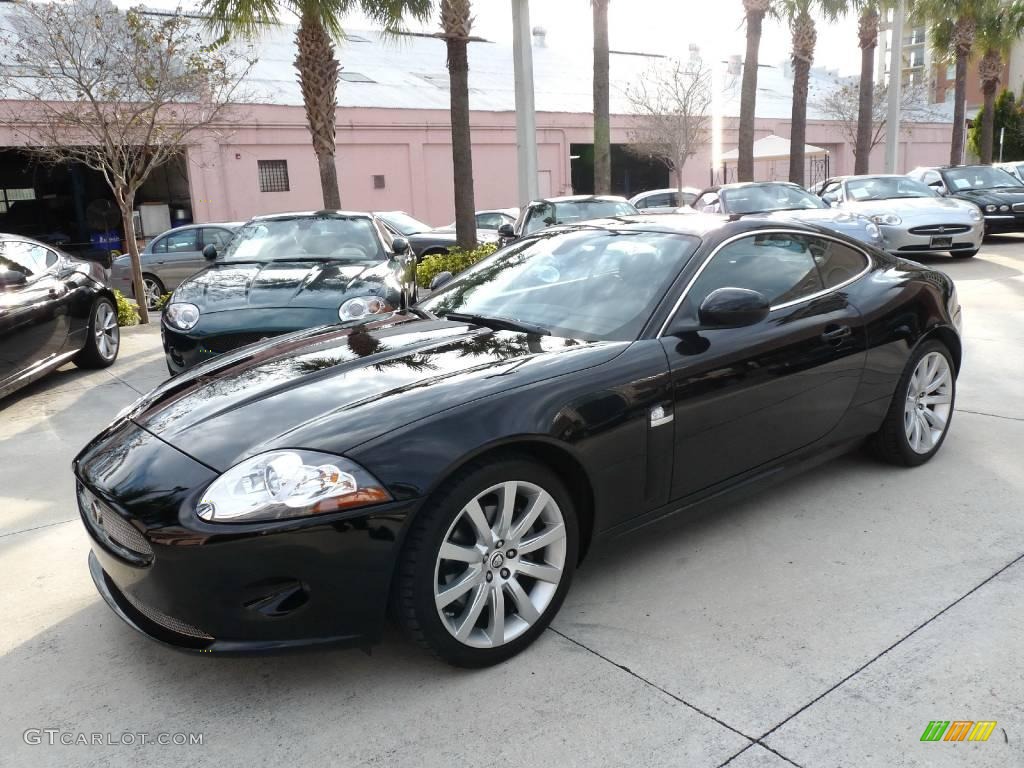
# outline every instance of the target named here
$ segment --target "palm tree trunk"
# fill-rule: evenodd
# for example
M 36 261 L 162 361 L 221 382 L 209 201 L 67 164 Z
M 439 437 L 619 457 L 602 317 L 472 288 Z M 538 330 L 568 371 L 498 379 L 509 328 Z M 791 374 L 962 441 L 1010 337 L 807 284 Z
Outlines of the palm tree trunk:
M 746 50 L 743 68 L 739 124 L 738 129 L 738 148 L 737 181 L 754 181 L 753 145 L 754 141 L 759 49 L 764 11 L 749 11 L 746 15 Z M 723 179 L 724 184 L 728 179 Z
M 334 46 L 329 34 L 317 16 L 303 11 L 296 34 L 297 52 L 294 64 L 298 72 L 307 120 L 318 165 L 324 205 L 324 209 L 341 209 L 337 169 L 335 158 L 335 126 L 339 64 L 335 56 Z
M 797 58 L 794 62 L 794 79 L 791 114 L 789 181 L 802 187 L 804 183 L 807 99 L 808 93 L 810 61 Z
M 858 97 L 858 117 L 856 141 L 854 151 L 855 159 L 854 174 L 869 174 L 874 104 L 874 63 L 877 44 L 879 15 L 876 8 L 868 7 L 862 14 L 860 20 L 861 39 L 860 44 L 862 55 Z
M 611 190 L 610 129 L 609 41 L 608 36 L 608 0 L 592 0 L 593 14 L 594 54 L 593 77 L 594 125 L 594 194 L 609 194 Z
M 983 107 L 981 117 L 980 162 L 984 164 L 991 164 L 993 159 L 994 133 L 994 103 L 998 82 L 986 81 L 982 86 L 983 98 Z
M 965 133 L 965 118 L 966 86 L 969 52 L 964 52 L 957 50 L 955 56 L 955 67 L 956 79 L 954 93 L 954 108 L 952 132 L 950 151 L 950 165 L 959 165 L 963 160 Z
M 446 41 L 450 82 L 450 103 L 456 235 L 457 246 L 469 252 L 477 247 L 470 119 L 468 72 L 468 40 L 463 37 L 448 37 Z

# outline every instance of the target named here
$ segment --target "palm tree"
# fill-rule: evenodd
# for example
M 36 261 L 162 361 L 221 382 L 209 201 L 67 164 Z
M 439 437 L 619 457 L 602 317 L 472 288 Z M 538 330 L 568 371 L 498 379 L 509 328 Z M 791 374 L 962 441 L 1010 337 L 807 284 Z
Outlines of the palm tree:
M 861 10 L 858 23 L 858 35 L 861 52 L 861 67 L 858 96 L 858 117 L 856 141 L 854 151 L 855 161 L 854 174 L 865 174 L 869 173 L 870 156 L 873 128 L 874 63 L 879 34 L 880 5 L 878 0 L 858 0 Z
M 779 0 L 773 11 L 788 22 L 792 37 L 793 89 L 791 119 L 789 180 L 803 187 L 804 181 L 806 118 L 810 68 L 813 61 L 817 35 L 812 11 L 818 11 L 829 21 L 834 21 L 845 8 L 845 3 L 840 0 Z
M 955 165 L 962 163 L 965 138 L 966 83 L 968 66 L 975 40 L 978 17 L 985 5 L 999 0 L 913 0 L 912 15 L 916 20 L 927 22 L 932 47 L 941 58 L 952 58 L 955 63 L 955 79 L 953 128 L 950 150 L 950 164 Z
M 608 0 L 592 0 L 594 48 L 593 80 L 594 124 L 594 194 L 609 194 L 611 190 L 610 135 L 610 92 L 609 69 Z
M 256 37 L 268 27 L 280 24 L 281 17 L 292 13 L 300 19 L 296 34 L 297 54 L 294 63 L 297 71 L 313 146 L 318 162 L 324 207 L 330 209 L 341 208 L 335 152 L 335 126 L 339 64 L 334 45 L 335 41 L 343 38 L 342 19 L 349 12 L 358 9 L 390 32 L 399 29 L 405 14 L 421 20 L 429 17 L 433 5 L 432 0 L 201 0 L 201 10 L 209 19 L 210 26 L 224 35 L 237 34 L 250 38 Z
M 773 0 L 743 0 L 746 25 L 746 51 L 743 67 L 739 124 L 738 129 L 738 150 L 737 177 L 739 181 L 753 181 L 754 172 L 753 147 L 754 137 L 759 50 L 763 20 L 771 8 Z
M 447 47 L 447 63 L 450 81 L 450 105 L 453 166 L 456 236 L 457 246 L 466 251 L 474 250 L 477 246 L 472 158 L 472 146 L 470 125 L 468 45 L 473 22 L 471 10 L 471 0 L 440 0 L 442 35 Z
M 981 115 L 980 152 L 980 162 L 990 164 L 993 158 L 994 110 L 995 97 L 1002 75 L 1006 59 L 1014 43 L 1020 38 L 1024 21 L 1024 2 L 1004 2 L 997 0 L 982 9 L 979 15 L 976 33 L 976 40 L 982 56 L 979 63 L 979 73 L 984 101 Z

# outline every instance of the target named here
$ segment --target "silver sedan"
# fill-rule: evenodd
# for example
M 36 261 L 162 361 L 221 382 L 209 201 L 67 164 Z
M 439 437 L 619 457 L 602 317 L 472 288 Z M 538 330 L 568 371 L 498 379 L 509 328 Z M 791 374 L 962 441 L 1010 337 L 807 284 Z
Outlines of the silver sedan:
M 911 257 L 922 254 L 945 252 L 956 258 L 973 257 L 980 249 L 984 232 L 983 216 L 978 206 L 965 201 L 941 197 L 922 183 L 905 176 L 893 175 L 864 175 L 838 178 L 825 185 L 821 197 L 832 206 L 868 217 L 880 228 L 883 237 L 885 250 L 893 254 Z
M 219 250 L 223 250 L 242 223 L 211 223 L 178 227 L 163 233 L 149 242 L 140 254 L 147 304 L 152 309 L 163 294 L 173 291 L 182 281 L 206 267 L 207 262 L 202 253 L 206 246 L 212 244 Z M 129 297 L 135 298 L 132 283 L 130 257 L 126 254 L 113 259 L 110 280 L 111 286 Z

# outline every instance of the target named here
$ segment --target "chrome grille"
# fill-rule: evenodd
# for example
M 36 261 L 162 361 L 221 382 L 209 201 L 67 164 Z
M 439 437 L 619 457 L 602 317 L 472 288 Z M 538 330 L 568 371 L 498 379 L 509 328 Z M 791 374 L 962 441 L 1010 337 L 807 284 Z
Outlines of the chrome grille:
M 154 553 L 151 546 L 144 536 L 131 524 L 79 483 L 78 488 L 78 500 L 80 512 L 86 523 L 97 536 L 112 549 L 120 555 L 126 551 L 133 558 L 151 559 Z
M 172 632 L 194 638 L 205 640 L 215 640 L 212 636 L 200 629 L 163 613 L 143 603 L 127 592 L 122 592 L 127 601 L 141 614 L 154 623 Z
M 909 228 L 909 233 L 919 235 L 948 235 L 961 234 L 969 231 L 970 227 L 966 225 L 956 224 L 941 224 L 939 225 L 929 225 Z
M 1012 210 L 1015 212 L 1024 212 L 1024 203 L 1016 203 L 1012 205 Z

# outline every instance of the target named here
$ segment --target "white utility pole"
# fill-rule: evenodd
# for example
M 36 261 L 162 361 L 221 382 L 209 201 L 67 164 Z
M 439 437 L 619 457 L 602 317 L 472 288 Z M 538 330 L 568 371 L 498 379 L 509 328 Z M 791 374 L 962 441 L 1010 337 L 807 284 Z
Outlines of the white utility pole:
M 886 138 L 885 169 L 887 173 L 898 173 L 898 153 L 902 80 L 902 53 L 905 10 L 905 0 L 898 0 L 894 8 L 891 32 Z
M 536 124 L 532 51 L 532 34 L 529 17 L 529 0 L 511 0 L 513 21 L 513 47 L 517 141 L 518 197 L 521 206 L 539 197 L 538 183 L 536 133 Z

